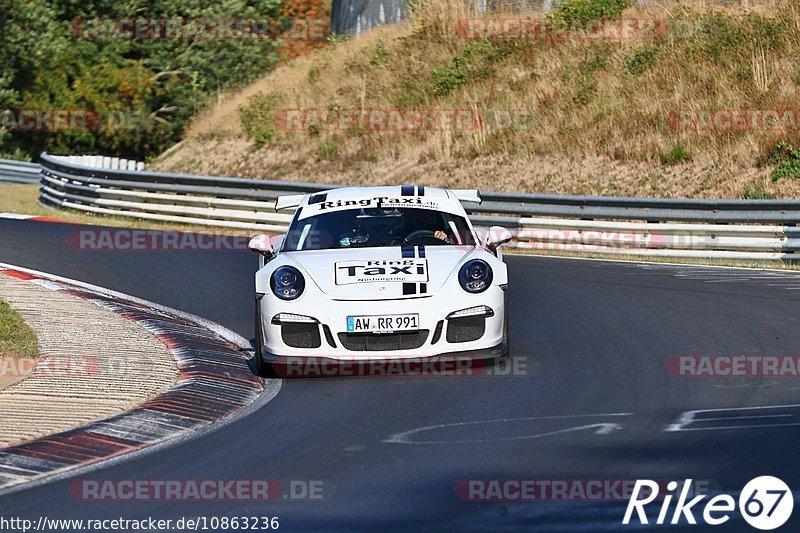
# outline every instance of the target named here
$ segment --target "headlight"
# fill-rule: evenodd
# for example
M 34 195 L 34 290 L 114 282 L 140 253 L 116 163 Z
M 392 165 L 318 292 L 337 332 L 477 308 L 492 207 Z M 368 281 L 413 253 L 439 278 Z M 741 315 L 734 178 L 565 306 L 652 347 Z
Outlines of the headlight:
M 274 271 L 271 278 L 271 287 L 274 295 L 283 300 L 293 300 L 297 298 L 302 294 L 305 284 L 302 274 L 295 268 L 291 266 L 281 266 Z
M 491 284 L 493 277 L 492 269 L 485 261 L 478 259 L 473 259 L 464 264 L 459 271 L 459 281 L 463 289 L 470 293 L 479 293 L 485 291 Z

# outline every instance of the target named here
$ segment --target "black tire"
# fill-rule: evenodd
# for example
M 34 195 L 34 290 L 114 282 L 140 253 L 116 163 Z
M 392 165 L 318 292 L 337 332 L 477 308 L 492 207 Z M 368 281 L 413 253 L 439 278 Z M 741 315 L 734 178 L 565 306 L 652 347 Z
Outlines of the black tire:
M 266 376 L 266 365 L 263 360 L 263 333 L 261 320 L 260 305 L 259 300 L 256 300 L 255 311 L 255 346 L 254 365 L 255 371 L 259 376 L 264 377 Z

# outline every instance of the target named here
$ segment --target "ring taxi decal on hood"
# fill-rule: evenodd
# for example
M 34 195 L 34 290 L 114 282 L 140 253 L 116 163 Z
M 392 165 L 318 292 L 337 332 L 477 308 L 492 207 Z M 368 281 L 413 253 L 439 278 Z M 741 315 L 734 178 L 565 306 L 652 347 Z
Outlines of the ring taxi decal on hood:
M 428 267 L 427 260 L 423 258 L 402 258 L 395 260 L 391 259 L 385 260 L 354 260 L 337 262 L 334 264 L 336 285 L 343 285 L 359 283 L 384 282 L 398 282 L 406 284 L 426 283 L 428 279 Z

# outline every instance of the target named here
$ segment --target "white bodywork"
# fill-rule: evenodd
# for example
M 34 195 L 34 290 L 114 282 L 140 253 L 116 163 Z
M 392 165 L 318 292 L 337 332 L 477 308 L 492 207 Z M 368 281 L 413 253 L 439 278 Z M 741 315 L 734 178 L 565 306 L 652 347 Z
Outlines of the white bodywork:
M 340 360 L 397 359 L 460 354 L 491 356 L 501 355 L 504 340 L 505 301 L 507 270 L 498 250 L 486 245 L 476 234 L 457 196 L 467 201 L 481 202 L 478 191 L 449 191 L 445 189 L 393 186 L 388 187 L 344 188 L 276 202 L 281 208 L 296 207 L 295 220 L 302 220 L 321 212 L 365 206 L 372 206 L 379 197 L 382 207 L 395 205 L 416 206 L 443 211 L 465 217 L 476 245 L 389 246 L 292 251 L 284 251 L 283 239 L 272 238 L 277 248 L 256 274 L 255 280 L 265 362 L 276 356 L 333 358 Z M 355 335 L 347 331 L 348 316 L 419 315 L 418 331 L 414 345 L 424 336 L 424 342 L 419 347 L 378 350 L 347 349 L 345 340 Z M 274 318 L 282 313 L 308 317 L 317 322 L 321 344 L 318 348 L 299 348 L 286 345 L 282 335 L 282 325 Z M 483 333 L 478 339 L 461 342 L 448 342 L 449 314 L 481 306 L 487 306 Z M 457 276 L 463 264 L 471 259 L 481 259 L 490 265 L 493 274 L 490 288 L 474 295 L 463 289 Z M 296 268 L 305 280 L 304 290 L 297 299 L 287 301 L 279 298 L 272 292 L 271 275 L 284 264 Z M 386 268 L 386 275 L 367 277 L 362 275 L 366 264 L 402 265 L 400 274 L 390 275 L 391 270 Z M 435 331 L 440 323 L 439 334 L 434 344 Z

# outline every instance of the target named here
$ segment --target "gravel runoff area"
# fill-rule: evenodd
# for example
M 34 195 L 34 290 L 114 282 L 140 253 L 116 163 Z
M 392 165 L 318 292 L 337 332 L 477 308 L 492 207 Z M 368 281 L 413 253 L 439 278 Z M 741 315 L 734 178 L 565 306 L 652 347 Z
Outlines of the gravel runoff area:
M 0 391 L 0 447 L 71 429 L 121 412 L 171 388 L 179 376 L 176 362 L 168 348 L 151 333 L 135 322 L 83 299 L 63 292 L 59 292 L 0 273 L 0 297 L 16 310 L 38 335 L 40 355 L 36 368 L 32 368 L 22 360 L 0 359 L 0 373 L 9 378 L 25 378 Z

